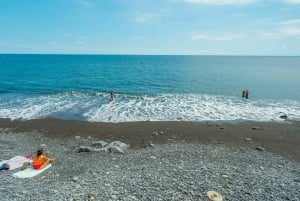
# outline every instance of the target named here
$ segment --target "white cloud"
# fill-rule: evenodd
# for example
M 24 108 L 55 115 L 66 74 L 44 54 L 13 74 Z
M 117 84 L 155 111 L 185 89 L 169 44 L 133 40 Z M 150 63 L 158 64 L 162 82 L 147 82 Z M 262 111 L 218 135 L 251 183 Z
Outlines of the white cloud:
M 259 33 L 260 36 L 267 39 L 278 39 L 284 37 L 299 37 L 300 35 L 300 27 L 283 27 L 273 32 L 263 32 Z
M 300 0 L 283 0 L 283 2 L 294 4 L 300 4 Z
M 283 35 L 288 36 L 300 36 L 300 27 L 291 27 L 293 28 L 289 28 L 281 29 L 280 31 Z
M 230 34 L 226 33 L 228 34 L 213 35 L 209 34 L 194 34 L 192 37 L 193 40 L 199 40 L 216 41 L 230 41 L 242 38 L 243 36 L 243 34 Z
M 259 35 L 267 39 L 276 39 L 280 37 L 280 34 L 277 32 L 263 32 L 259 33 Z
M 289 20 L 283 21 L 278 24 L 282 25 L 295 25 L 299 24 L 300 26 L 300 19 L 293 19 Z
M 280 25 L 279 31 L 281 35 L 286 36 L 300 36 L 300 18 L 295 18 L 297 19 L 292 19 L 280 22 L 281 23 L 277 23 Z
M 254 3 L 258 0 L 180 0 L 188 3 L 196 3 L 203 4 L 220 5 L 231 5 L 229 4 L 238 5 L 236 4 L 241 5 L 247 5 L 253 3 Z
M 151 22 L 155 21 L 163 15 L 157 14 L 139 14 L 141 15 L 136 15 L 138 16 L 134 18 L 133 21 L 140 23 L 144 23 Z

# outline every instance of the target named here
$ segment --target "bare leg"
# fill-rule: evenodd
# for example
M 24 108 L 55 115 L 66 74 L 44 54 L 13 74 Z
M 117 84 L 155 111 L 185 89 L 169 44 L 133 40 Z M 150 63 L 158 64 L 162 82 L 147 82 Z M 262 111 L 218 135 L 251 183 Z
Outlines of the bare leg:
M 45 164 L 44 162 L 40 169 L 42 169 L 47 165 L 55 160 L 55 158 L 51 159 L 53 158 L 48 158 L 45 162 Z
M 50 160 L 49 158 L 48 160 L 44 162 L 42 166 L 39 168 L 42 169 L 47 165 L 49 164 Z

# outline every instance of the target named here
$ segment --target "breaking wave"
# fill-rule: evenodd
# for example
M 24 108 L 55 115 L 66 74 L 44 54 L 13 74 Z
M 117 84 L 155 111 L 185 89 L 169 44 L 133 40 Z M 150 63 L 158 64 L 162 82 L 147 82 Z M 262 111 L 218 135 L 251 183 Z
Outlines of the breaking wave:
M 148 95 L 126 94 L 116 94 L 115 100 L 110 102 L 108 93 L 95 93 L 67 92 L 65 93 L 43 95 L 32 95 L 0 94 L 0 118 L 9 118 L 13 120 L 23 120 L 36 119 L 48 117 L 96 122 L 118 122 L 141 121 L 214 121 L 218 120 L 225 121 L 243 120 L 264 121 L 283 121 L 280 117 L 281 114 L 287 114 L 289 119 L 299 121 L 300 119 L 300 102 L 293 100 L 246 100 L 239 97 L 199 94 L 168 94 Z

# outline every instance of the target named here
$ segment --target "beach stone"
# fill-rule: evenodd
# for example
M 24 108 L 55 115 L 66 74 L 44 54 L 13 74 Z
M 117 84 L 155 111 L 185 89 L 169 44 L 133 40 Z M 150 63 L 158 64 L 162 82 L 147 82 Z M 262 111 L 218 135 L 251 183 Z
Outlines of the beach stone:
M 151 147 L 155 147 L 156 146 L 152 143 L 149 143 L 150 148 Z
M 300 178 L 297 178 L 293 180 L 296 181 L 294 182 L 300 183 Z
M 228 175 L 224 174 L 221 176 L 225 179 L 228 179 L 230 177 Z
M 252 139 L 249 137 L 247 137 L 243 139 L 245 140 L 245 141 L 249 143 L 252 143 Z
M 151 159 L 155 160 L 156 158 L 156 157 L 152 155 L 152 156 L 149 157 L 149 159 Z
M 79 136 L 75 136 L 75 139 L 78 140 L 82 137 Z
M 100 140 L 98 141 L 92 141 L 92 146 L 105 147 L 107 144 L 108 146 L 108 143 L 104 141 Z
M 263 148 L 265 147 L 260 146 L 256 147 L 256 150 L 261 151 L 265 151 L 267 149 Z
M 96 196 L 93 194 L 89 194 L 88 197 L 88 201 L 95 201 L 96 200 Z
M 153 132 L 152 135 L 154 136 L 158 136 L 160 134 L 157 132 Z
M 40 144 L 40 147 L 46 147 L 48 145 L 44 144 Z
M 121 148 L 123 151 L 130 147 L 129 145 L 120 141 L 114 141 L 107 145 L 109 148 L 110 146 L 117 147 Z
M 122 150 L 120 147 L 116 146 L 111 146 L 107 148 L 107 151 L 111 153 L 117 153 L 124 154 L 123 148 Z
M 73 182 L 78 182 L 79 180 L 80 179 L 76 176 L 75 175 L 72 179 Z
M 266 169 L 262 166 L 260 166 L 259 169 L 263 171 Z
M 84 146 L 80 146 L 78 150 L 79 153 L 84 152 L 91 152 L 91 148 L 89 147 Z
M 252 127 L 253 130 L 260 130 L 260 127 Z

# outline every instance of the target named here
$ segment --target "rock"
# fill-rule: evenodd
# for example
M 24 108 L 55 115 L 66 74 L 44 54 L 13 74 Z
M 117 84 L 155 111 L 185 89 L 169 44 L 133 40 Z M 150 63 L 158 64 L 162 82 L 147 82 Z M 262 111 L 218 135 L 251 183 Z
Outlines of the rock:
M 153 131 L 152 136 L 158 136 L 160 134 L 158 132 L 154 132 Z
M 91 152 L 91 148 L 89 147 L 84 146 L 80 146 L 79 150 L 78 148 L 78 153 L 85 152 Z
M 255 148 L 257 149 L 255 150 L 261 151 L 265 151 L 266 149 L 264 147 L 260 146 Z
M 260 130 L 260 127 L 252 127 L 253 130 Z
M 22 194 L 27 194 L 28 193 L 25 189 L 24 191 L 23 189 Z
M 165 133 L 162 131 L 158 133 L 161 135 Z
M 75 175 L 72 179 L 73 182 L 78 182 L 79 180 L 80 179 L 76 176 Z
M 112 146 L 122 148 L 120 149 L 125 150 L 130 147 L 129 145 L 120 141 L 115 141 L 111 142 L 108 146 L 107 144 L 108 147 Z
M 149 159 L 154 159 L 152 160 L 156 159 L 156 157 L 152 155 L 152 156 L 149 157 Z
M 78 140 L 82 137 L 79 136 L 75 136 L 75 139 Z
M 247 137 L 243 139 L 245 140 L 245 141 L 249 143 L 252 143 L 252 139 L 249 137 Z
M 123 154 L 126 149 L 130 146 L 122 142 L 118 141 L 115 141 L 103 147 L 99 148 L 92 147 L 86 146 L 80 146 L 79 151 L 78 149 L 79 154 L 81 152 L 102 152 L 102 151 L 106 152 L 117 153 L 121 153 Z M 97 141 L 97 142 L 93 144 L 96 146 L 101 146 L 107 144 L 106 142 L 102 141 Z
M 104 146 L 108 145 L 108 143 L 104 141 L 100 140 L 98 141 L 92 141 L 92 146 L 102 147 L 106 147 Z
M 41 144 L 40 147 L 46 147 L 48 145 L 44 144 Z
M 124 152 L 127 148 L 131 147 L 129 145 L 119 141 L 116 141 L 112 142 L 105 147 L 101 149 L 105 149 L 108 152 L 115 153 L 119 153 L 124 154 Z
M 155 147 L 156 146 L 152 143 L 149 143 L 150 148 L 151 147 Z
M 230 177 L 228 175 L 224 174 L 221 176 L 225 179 L 228 179 Z
M 300 178 L 297 178 L 293 180 L 296 181 L 294 182 L 300 183 Z
M 89 194 L 88 197 L 88 201 L 95 201 L 96 200 L 96 196 L 92 194 Z
M 107 151 L 111 153 L 117 153 L 124 154 L 123 148 L 122 150 L 120 147 L 116 146 L 111 146 L 107 148 Z
M 266 169 L 262 166 L 260 166 L 259 169 L 263 171 Z

